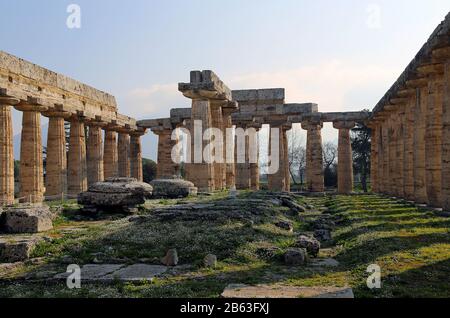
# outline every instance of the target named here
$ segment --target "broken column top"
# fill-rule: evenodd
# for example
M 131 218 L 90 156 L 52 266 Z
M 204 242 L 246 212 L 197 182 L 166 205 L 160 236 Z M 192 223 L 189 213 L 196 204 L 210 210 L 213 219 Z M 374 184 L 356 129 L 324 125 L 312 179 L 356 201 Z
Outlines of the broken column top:
M 193 99 L 204 98 L 216 100 L 220 100 L 232 102 L 232 95 L 231 91 L 213 71 L 209 70 L 202 71 L 191 71 L 190 76 L 190 83 L 179 83 L 179 91 L 182 92 L 185 97 Z

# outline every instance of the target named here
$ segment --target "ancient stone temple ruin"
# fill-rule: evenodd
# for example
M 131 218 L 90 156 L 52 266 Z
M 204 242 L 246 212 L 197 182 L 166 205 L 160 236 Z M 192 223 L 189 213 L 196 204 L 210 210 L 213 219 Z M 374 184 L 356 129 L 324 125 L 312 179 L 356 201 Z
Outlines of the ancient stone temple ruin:
M 108 177 L 134 177 L 142 181 L 142 165 L 140 137 L 145 133 L 145 129 L 138 127 L 135 119 L 119 114 L 114 97 L 91 87 L 8 54 L 0 51 L 0 205 L 9 205 L 15 203 L 14 188 L 14 174 L 12 108 L 21 111 L 23 116 L 20 149 L 20 187 L 19 202 L 39 203 L 46 199 L 60 199 L 71 195 L 75 196 L 86 190 L 89 185 Z M 41 115 L 49 118 L 48 138 L 47 143 L 45 181 L 44 175 Z M 67 152 L 65 122 L 70 122 L 70 134 Z
M 322 113 L 318 111 L 318 105 L 313 103 L 285 104 L 285 92 L 283 88 L 268 89 L 230 90 L 213 71 L 206 71 L 191 71 L 189 83 L 179 83 L 179 90 L 186 97 L 192 100 L 192 108 L 172 109 L 170 118 L 138 121 L 138 126 L 149 129 L 159 136 L 158 151 L 158 178 L 165 178 L 179 174 L 179 165 L 172 160 L 172 149 L 178 144 L 177 135 L 172 133 L 178 128 L 185 129 L 194 135 L 194 121 L 202 121 L 202 133 L 211 128 L 221 129 L 224 140 L 227 136 L 226 128 L 231 128 L 247 130 L 251 128 L 259 131 L 264 124 L 278 130 L 278 139 L 273 142 L 278 145 L 277 153 L 272 155 L 278 155 L 279 167 L 274 172 L 268 174 L 268 188 L 272 191 L 290 191 L 290 177 L 288 167 L 288 152 L 287 131 L 296 123 L 300 123 L 303 129 L 307 131 L 307 179 L 309 192 L 324 192 L 324 184 L 321 129 L 326 121 L 332 123 L 339 132 L 338 192 L 344 194 L 353 192 L 353 175 L 350 132 L 357 122 L 363 122 L 369 119 L 370 112 Z M 242 190 L 260 190 L 259 180 L 260 172 L 258 161 L 250 161 L 251 148 L 258 152 L 258 138 L 251 138 L 247 135 L 243 135 L 246 148 L 243 161 L 209 162 L 205 160 L 199 164 L 194 161 L 195 152 L 190 150 L 191 162 L 186 164 L 186 178 L 197 186 L 199 190 L 207 192 L 235 188 Z M 236 132 L 234 143 L 234 157 L 237 157 L 238 136 Z M 191 149 L 194 149 L 194 138 L 191 138 Z M 224 146 L 223 150 L 229 152 L 229 146 Z
M 440 24 L 394 84 L 376 106 L 369 124 L 372 130 L 372 152 L 371 171 L 372 187 L 374 192 L 382 193 L 438 208 L 442 208 L 446 211 L 450 211 L 450 14 L 445 20 Z
M 316 103 L 286 103 L 284 88 L 239 90 L 231 90 L 213 71 L 191 71 L 189 83 L 179 83 L 179 91 L 191 102 L 191 107 L 170 109 L 170 117 L 138 121 L 120 114 L 113 96 L 0 51 L 0 204 L 7 205 L 14 203 L 13 137 L 11 111 L 13 107 L 23 113 L 19 200 L 23 202 L 38 203 L 45 199 L 79 194 L 87 189 L 88 185 L 109 177 L 133 177 L 142 181 L 142 155 L 140 137 L 149 129 L 159 137 L 157 178 L 167 180 L 181 176 L 180 160 L 173 160 L 181 155 L 179 137 L 179 131 L 189 132 L 192 137 L 187 143 L 189 159 L 185 165 L 185 179 L 204 193 L 226 189 L 260 189 L 260 175 L 258 138 L 245 133 L 239 136 L 237 131 L 260 130 L 263 125 L 270 125 L 270 160 L 278 159 L 279 166 L 268 177 L 268 189 L 272 191 L 290 191 L 287 132 L 297 123 L 307 132 L 306 175 L 308 191 L 315 193 L 324 193 L 322 141 L 321 131 L 324 123 L 330 122 L 339 133 L 338 156 L 338 194 L 350 194 L 353 190 L 353 170 L 350 130 L 358 123 L 365 123 L 372 129 L 371 174 L 372 190 L 450 211 L 450 14 L 438 27 L 397 81 L 371 112 L 321 113 Z M 199 162 L 195 148 L 197 122 L 199 122 L 201 149 L 209 143 L 201 137 L 212 128 L 220 130 L 224 145 L 221 149 L 225 158 L 236 160 L 213 161 L 203 158 Z M 46 172 L 44 177 L 40 116 L 49 117 Z M 66 145 L 65 122 L 70 122 L 70 135 L 67 152 Z M 246 145 L 244 153 L 238 153 L 239 143 Z

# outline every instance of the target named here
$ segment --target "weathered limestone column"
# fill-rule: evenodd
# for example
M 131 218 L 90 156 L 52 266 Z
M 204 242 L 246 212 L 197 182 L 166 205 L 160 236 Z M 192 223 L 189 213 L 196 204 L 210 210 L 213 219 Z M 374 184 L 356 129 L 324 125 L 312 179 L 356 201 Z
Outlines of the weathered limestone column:
M 251 175 L 249 159 L 249 136 L 245 136 L 245 151 L 244 158 L 239 158 L 238 155 L 239 153 L 238 148 L 240 144 L 238 141 L 238 136 L 236 136 L 235 143 L 234 142 L 235 148 L 234 152 L 235 156 L 236 178 L 236 188 L 240 190 L 246 190 L 251 189 Z M 246 131 L 247 127 L 240 127 Z M 242 151 L 243 149 L 239 149 Z
M 180 176 L 180 165 L 172 160 L 172 151 L 173 147 L 177 144 L 178 140 L 172 140 L 173 129 L 161 129 L 159 130 L 153 130 L 154 133 L 158 135 L 158 144 L 157 167 L 157 179 L 163 179 L 172 178 L 175 176 Z
M 46 107 L 32 103 L 34 104 L 19 104 L 16 109 L 23 112 L 22 126 L 21 145 L 20 174 L 20 201 L 30 203 L 41 203 L 44 199 L 45 188 L 44 186 L 43 163 L 41 120 L 41 111 L 47 110 Z
M 89 133 L 87 141 L 87 170 L 88 186 L 93 184 L 104 180 L 104 174 L 103 143 L 102 128 L 104 124 L 97 122 L 89 122 Z
M 395 131 L 396 137 L 396 156 L 395 154 L 396 159 L 395 164 L 396 162 L 395 169 L 395 185 L 394 192 L 397 197 L 403 198 L 404 196 L 404 145 L 403 139 L 404 135 L 404 118 L 405 116 L 404 105 L 398 105 L 398 110 L 397 114 Z
M 287 135 L 287 130 L 288 128 L 282 125 L 271 127 L 270 133 L 272 133 L 272 128 L 275 128 L 279 130 L 279 139 L 278 143 L 279 151 L 279 170 L 274 174 L 268 174 L 268 186 L 269 190 L 273 191 L 277 191 L 290 192 L 290 178 L 287 167 L 288 163 Z M 272 136 L 270 136 L 269 147 L 269 152 L 272 148 Z
M 373 193 L 379 193 L 379 155 L 380 151 L 379 134 L 379 126 L 377 122 L 376 122 L 369 126 L 371 130 L 371 168 L 370 166 L 371 189 Z
M 235 174 L 235 162 L 231 163 L 226 163 L 226 168 L 225 174 L 226 186 L 228 189 L 232 189 L 236 185 Z M 233 127 L 232 119 L 231 114 L 232 112 L 226 109 L 224 109 L 223 114 L 224 131 L 225 133 L 224 138 L 226 138 L 226 134 L 227 129 L 232 129 Z M 226 147 L 224 147 L 224 156 L 225 160 L 227 158 L 226 153 Z M 233 146 L 229 148 L 234 150 L 234 144 L 233 145 Z M 225 146 L 226 144 L 226 139 L 225 140 Z
M 211 158 L 203 158 L 203 151 L 209 142 L 204 140 L 201 138 L 204 134 L 205 130 L 212 127 L 211 108 L 209 100 L 205 99 L 192 99 L 192 109 L 191 126 L 190 130 L 191 134 L 191 146 L 192 164 L 186 165 L 186 169 L 188 180 L 190 181 L 202 192 L 212 192 L 215 188 L 214 166 L 212 163 L 208 163 Z M 195 146 L 196 143 L 200 146 L 197 150 Z M 195 126 L 198 125 L 196 132 L 195 130 Z
M 130 177 L 130 136 L 128 132 L 122 131 L 124 132 L 119 132 L 118 141 L 118 173 L 119 177 Z
M 13 141 L 13 132 L 12 123 L 11 106 L 16 105 L 20 102 L 18 99 L 7 97 L 0 97 L 0 206 L 9 205 L 14 204 L 14 164 Z
M 221 190 L 225 189 L 226 185 L 224 181 L 224 174 L 226 167 L 224 162 L 222 163 L 218 162 L 214 162 L 214 178 L 215 190 Z M 211 106 L 211 110 L 212 128 L 220 129 L 223 133 L 223 118 L 222 107 L 213 103 Z M 217 141 L 222 143 L 222 157 L 223 155 L 223 150 L 225 146 L 223 140 Z
M 350 136 L 350 130 L 355 126 L 355 122 L 334 122 L 333 125 L 335 129 L 339 129 L 338 150 L 338 194 L 349 194 L 353 192 L 353 165 L 352 150 Z
M 404 187 L 404 195 L 406 199 L 412 201 L 415 199 L 414 188 L 414 173 L 413 175 L 414 167 L 414 114 L 415 100 L 414 96 L 410 96 L 408 102 L 407 107 L 408 111 L 405 112 L 404 122 L 403 137 L 404 147 L 403 151 L 404 159 L 403 169 Z
M 381 193 L 388 194 L 389 192 L 389 178 L 390 180 L 389 173 L 389 122 L 386 118 L 382 124 L 381 132 L 382 134 L 382 156 L 380 162 L 381 173 L 380 174 L 380 181 L 381 179 L 380 187 Z
M 114 130 L 105 129 L 104 155 L 104 178 L 106 179 L 116 177 L 118 176 L 118 157 L 117 132 L 113 131 Z
M 433 207 L 442 207 L 442 141 L 442 119 L 443 111 L 442 106 L 443 88 L 442 77 L 436 74 L 429 77 L 428 94 L 428 109 L 426 118 L 425 149 L 426 175 L 426 186 L 427 190 L 428 204 Z
M 250 170 L 250 189 L 256 191 L 260 190 L 260 183 L 259 162 L 259 134 L 256 135 L 256 141 L 255 139 L 256 145 L 253 146 L 256 148 L 257 154 L 257 162 L 255 163 L 250 162 L 249 166 Z M 258 133 L 260 129 L 258 127 L 257 131 Z
M 67 119 L 71 116 L 67 113 L 61 112 L 46 112 L 42 114 L 49 118 L 49 123 L 47 139 L 46 173 L 45 183 L 46 187 L 46 192 L 45 194 L 48 199 L 63 199 L 67 192 L 67 155 L 66 142 L 65 119 Z
M 131 177 L 135 178 L 139 181 L 143 181 L 143 172 L 142 153 L 141 138 L 145 133 L 145 131 L 136 131 L 131 133 L 130 146 L 130 163 Z
M 426 188 L 425 157 L 425 139 L 427 106 L 428 92 L 426 80 L 417 80 L 408 82 L 409 87 L 414 88 L 416 91 L 414 103 L 414 110 L 413 114 L 414 118 L 414 124 L 413 141 L 414 145 L 413 154 L 413 167 L 414 189 L 414 202 L 421 204 L 426 204 L 428 201 Z
M 396 123 L 395 112 L 393 112 L 390 117 L 388 122 L 389 128 L 389 138 L 388 145 L 389 149 L 388 170 L 388 194 L 395 196 L 396 180 L 397 179 L 396 174 L 396 162 L 397 150 L 396 152 L 397 146 L 397 136 L 396 131 L 397 125 Z
M 321 130 L 324 124 L 317 122 L 302 122 L 302 128 L 307 131 L 307 160 L 306 164 L 307 176 L 309 176 L 308 184 L 308 188 L 310 192 L 324 192 L 325 188 L 324 185 L 323 162 L 323 154 Z
M 87 178 L 86 144 L 84 119 L 78 116 L 75 116 L 70 119 L 70 134 L 68 158 L 68 195 L 75 196 L 82 192 L 86 191 L 88 187 Z
M 444 65 L 443 95 L 443 113 L 442 122 L 443 126 L 442 137 L 442 199 L 443 204 L 442 206 L 444 211 L 450 211 L 450 56 L 446 61 Z

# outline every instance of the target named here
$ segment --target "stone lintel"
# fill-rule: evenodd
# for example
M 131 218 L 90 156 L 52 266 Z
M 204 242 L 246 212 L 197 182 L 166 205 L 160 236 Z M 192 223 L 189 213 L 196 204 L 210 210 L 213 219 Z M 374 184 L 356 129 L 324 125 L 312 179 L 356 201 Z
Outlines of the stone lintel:
M 204 99 L 223 100 L 232 101 L 232 95 L 231 91 L 220 79 L 213 71 L 209 70 L 202 71 L 191 71 L 190 76 L 190 83 L 179 83 L 178 88 L 180 92 L 182 92 L 185 97 L 193 99 Z
M 268 89 L 259 89 L 237 90 L 233 90 L 232 93 L 233 100 L 237 101 L 240 104 L 284 104 L 285 96 L 285 88 L 270 88 Z
M 288 104 L 284 104 L 283 109 L 283 114 L 288 115 L 295 115 L 311 113 L 317 113 L 318 111 L 318 104 L 312 103 L 290 103 Z
M 362 111 L 363 112 L 339 112 L 317 113 L 305 114 L 303 117 L 303 121 L 311 121 L 316 123 L 323 122 L 350 121 L 354 121 L 358 122 L 368 120 L 372 114 L 370 112 L 366 112 Z

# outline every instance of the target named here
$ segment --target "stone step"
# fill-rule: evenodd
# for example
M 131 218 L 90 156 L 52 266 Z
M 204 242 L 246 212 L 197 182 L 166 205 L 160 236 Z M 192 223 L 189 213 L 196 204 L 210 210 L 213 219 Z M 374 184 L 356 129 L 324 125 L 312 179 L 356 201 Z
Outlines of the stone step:
M 241 284 L 232 284 L 227 286 L 221 296 L 224 298 L 354 298 L 353 290 L 348 287 L 325 287 L 321 286 L 315 287 L 301 287 L 282 285 L 279 284 L 275 285 L 264 285 L 266 284 L 252 286 Z

